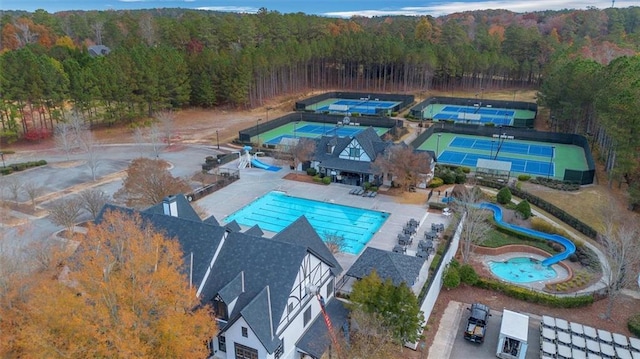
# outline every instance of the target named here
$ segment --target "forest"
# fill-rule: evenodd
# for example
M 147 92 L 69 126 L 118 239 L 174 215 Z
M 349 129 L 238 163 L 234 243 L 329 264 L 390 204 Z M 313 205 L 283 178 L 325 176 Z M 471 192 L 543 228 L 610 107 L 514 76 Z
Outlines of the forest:
M 71 109 L 91 125 L 129 124 L 163 110 L 194 106 L 207 108 L 222 107 L 249 108 L 262 105 L 270 98 L 311 90 L 344 89 L 378 92 L 425 93 L 431 89 L 477 91 L 481 89 L 526 88 L 539 90 L 538 103 L 550 110 L 552 130 L 587 135 L 605 165 L 611 185 L 627 186 L 631 197 L 630 208 L 640 208 L 640 21 L 640 7 L 612 8 L 604 9 L 571 10 L 518 13 L 502 10 L 462 12 L 436 18 L 396 16 L 341 19 L 297 14 L 283 14 L 263 8 L 255 15 L 181 9 L 163 9 L 124 11 L 69 11 L 60 13 L 8 11 L 0 12 L 0 135 L 3 144 L 20 138 L 35 140 L 50 136 L 59 122 L 67 120 Z M 89 56 L 88 46 L 105 45 L 111 50 L 106 56 Z

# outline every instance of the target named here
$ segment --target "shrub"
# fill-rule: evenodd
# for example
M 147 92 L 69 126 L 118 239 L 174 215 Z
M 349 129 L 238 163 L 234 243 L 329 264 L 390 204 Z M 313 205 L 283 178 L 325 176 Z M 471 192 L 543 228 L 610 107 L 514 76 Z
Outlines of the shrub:
M 331 177 L 327 176 L 323 178 L 322 179 L 322 183 L 326 185 L 329 185 L 331 182 Z
M 471 171 L 472 170 L 468 167 L 462 166 L 464 167 L 460 167 L 462 172 L 466 174 L 469 174 Z
M 365 182 L 363 183 L 363 187 L 365 190 L 369 190 L 371 187 L 371 183 L 369 182 Z
M 429 186 L 430 188 L 434 188 L 442 186 L 444 183 L 444 182 L 441 178 L 437 177 L 434 177 L 430 182 Z
M 466 182 L 467 178 L 465 173 L 461 172 L 459 173 L 455 173 L 455 183 L 458 184 L 463 184 Z
M 520 175 L 517 177 L 519 181 L 527 181 L 531 179 L 531 176 L 530 175 L 526 175 L 522 174 L 524 175 Z
M 461 282 L 467 284 L 471 285 L 475 285 L 478 281 L 479 277 L 475 270 L 471 265 L 466 264 L 461 266 L 458 270 L 460 277 Z
M 13 173 L 13 169 L 10 167 L 7 167 L 0 169 L 0 174 L 5 175 L 7 175 Z
M 313 181 L 316 182 L 320 182 L 322 180 L 320 176 L 321 175 L 317 175 L 313 176 Z
M 433 209 L 442 210 L 447 207 L 448 207 L 448 204 L 443 202 L 428 202 L 428 205 L 430 209 Z
M 451 171 L 449 170 L 445 170 L 441 175 L 442 181 L 443 179 L 444 184 L 454 184 L 456 179 L 456 178 L 455 174 Z
M 515 208 L 516 212 L 520 214 L 521 215 L 523 219 L 527 219 L 531 217 L 531 208 L 529 202 L 525 199 L 520 202 Z
M 535 217 L 531 219 L 531 225 L 532 229 L 538 230 L 538 231 L 551 234 L 557 234 L 569 238 L 567 232 L 563 229 L 555 226 L 551 223 L 546 221 L 541 218 Z
M 306 173 L 311 176 L 315 176 L 317 174 L 317 170 L 315 168 L 311 167 L 309 168 L 307 168 Z
M 553 307 L 564 308 L 574 308 L 587 306 L 592 304 L 595 301 L 593 295 L 587 295 L 559 297 L 535 291 L 530 289 L 512 285 L 492 279 L 479 277 L 476 287 L 497 291 L 513 298 L 533 303 L 541 304 Z
M 628 323 L 628 328 L 631 333 L 637 337 L 640 337 L 640 313 L 638 313 L 629 318 L 627 325 Z
M 501 204 L 506 204 L 511 202 L 512 196 L 511 192 L 508 187 L 502 187 L 497 194 L 497 202 Z
M 450 265 L 445 271 L 443 278 L 443 286 L 448 289 L 450 289 L 458 287 L 461 281 L 458 269 Z

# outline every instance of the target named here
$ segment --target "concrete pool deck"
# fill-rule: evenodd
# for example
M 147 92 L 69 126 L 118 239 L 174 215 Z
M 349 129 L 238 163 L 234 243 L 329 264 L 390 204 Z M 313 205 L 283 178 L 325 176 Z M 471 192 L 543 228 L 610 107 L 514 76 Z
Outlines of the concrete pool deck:
M 396 197 L 380 194 L 373 198 L 350 195 L 349 192 L 354 186 L 333 183 L 329 185 L 302 182 L 287 180 L 282 178 L 293 171 L 284 168 L 277 172 L 266 171 L 258 168 L 248 168 L 240 170 L 240 180 L 197 201 L 196 204 L 205 210 L 209 215 L 213 215 L 221 224 L 225 222 L 225 218 L 270 191 L 282 191 L 292 196 L 390 213 L 389 217 L 366 246 L 391 251 L 397 243 L 397 236 L 402 230 L 405 225 L 412 217 L 421 223 L 412 245 L 407 247 L 407 254 L 415 253 L 419 239 L 423 238 L 423 232 L 431 230 L 431 223 L 439 223 L 448 224 L 450 218 L 438 213 L 428 213 L 426 203 L 419 205 L 399 203 Z M 335 255 L 345 273 L 357 259 L 356 255 L 341 253 Z M 263 158 L 265 163 L 272 163 L 272 158 Z M 237 169 L 237 162 L 233 162 L 228 165 Z M 269 232 L 264 235 L 269 237 L 274 234 Z

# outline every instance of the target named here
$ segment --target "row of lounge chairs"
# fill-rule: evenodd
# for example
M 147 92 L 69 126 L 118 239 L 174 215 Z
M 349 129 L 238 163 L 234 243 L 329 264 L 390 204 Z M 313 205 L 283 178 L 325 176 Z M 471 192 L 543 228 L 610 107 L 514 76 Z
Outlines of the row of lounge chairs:
M 363 189 L 359 188 L 353 188 L 349 193 L 350 195 L 354 195 L 359 196 L 372 198 L 377 196 L 377 192 L 373 191 L 367 191 Z

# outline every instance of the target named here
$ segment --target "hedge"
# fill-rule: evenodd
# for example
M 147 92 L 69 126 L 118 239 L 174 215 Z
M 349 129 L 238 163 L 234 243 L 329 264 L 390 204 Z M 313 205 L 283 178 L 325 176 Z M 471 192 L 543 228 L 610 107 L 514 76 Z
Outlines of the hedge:
M 550 203 L 530 193 L 512 186 L 510 189 L 513 195 L 522 199 L 526 199 L 531 204 L 549 213 L 568 225 L 582 233 L 588 237 L 594 239 L 597 237 L 597 231 L 590 226 L 581 221 L 565 211 Z M 485 179 L 476 179 L 478 184 L 484 186 L 499 189 L 503 188 L 503 184 Z
M 627 325 L 630 332 L 637 337 L 640 337 L 640 313 L 638 313 L 629 318 L 628 321 Z
M 29 168 L 41 166 L 48 164 L 46 160 L 40 160 L 38 161 L 32 161 L 12 164 L 1 169 L 0 170 L 0 174 L 5 175 L 11 174 L 11 173 L 19 171 L 22 171 Z
M 545 305 L 547 306 L 561 308 L 576 308 L 590 305 L 594 302 L 594 298 L 592 294 L 569 297 L 571 296 L 556 296 L 501 282 L 497 280 L 480 277 L 474 286 L 481 288 L 496 291 L 504 294 L 510 297 L 532 303 Z

